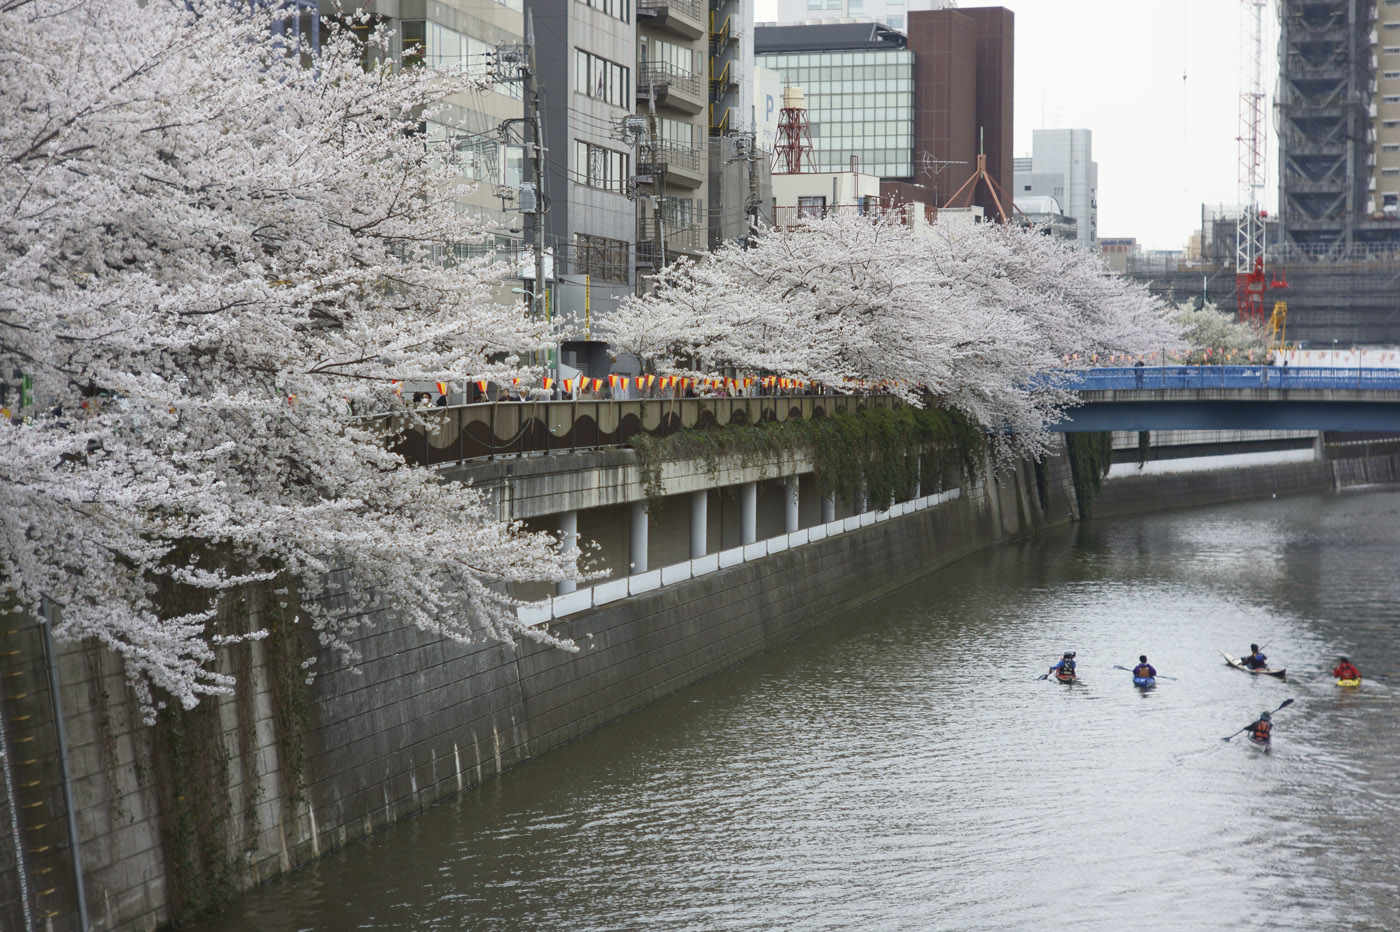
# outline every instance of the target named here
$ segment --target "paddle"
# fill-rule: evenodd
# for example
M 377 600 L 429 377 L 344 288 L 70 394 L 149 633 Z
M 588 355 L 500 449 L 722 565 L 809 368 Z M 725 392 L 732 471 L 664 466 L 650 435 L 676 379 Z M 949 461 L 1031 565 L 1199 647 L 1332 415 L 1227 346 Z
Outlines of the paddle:
M 1276 713 L 1294 702 L 1291 698 L 1286 700 L 1278 707 L 1269 714 L 1276 714 Z M 1224 742 L 1228 742 L 1234 737 L 1247 730 L 1251 726 L 1246 726 L 1230 736 L 1220 739 Z
M 1178 678 L 1158 673 L 1155 674 L 1155 678 L 1166 679 L 1174 681 L 1178 681 Z M 1132 673 L 1135 671 L 1131 668 L 1129 668 L 1119 665 L 1114 665 L 1113 668 Z
M 1047 673 L 1040 676 L 1035 679 L 1039 680 L 1046 680 L 1049 675 L 1048 671 Z

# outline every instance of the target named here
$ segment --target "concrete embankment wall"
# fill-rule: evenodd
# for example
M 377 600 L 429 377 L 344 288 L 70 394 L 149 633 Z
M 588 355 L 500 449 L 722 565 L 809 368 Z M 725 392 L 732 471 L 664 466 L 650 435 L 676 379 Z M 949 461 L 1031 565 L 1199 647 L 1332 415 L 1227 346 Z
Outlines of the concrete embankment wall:
M 59 663 L 91 929 L 150 930 L 173 920 L 181 902 L 191 906 L 250 886 L 399 820 L 926 573 L 979 550 L 1075 517 L 1067 464 L 1061 459 L 1048 462 L 1040 489 L 1032 467 L 970 488 L 958 499 L 551 622 L 552 632 L 578 641 L 576 654 L 531 644 L 455 646 L 383 617 L 352 643 L 362 658 L 353 670 L 321 650 L 314 683 L 306 687 L 289 638 L 304 634 L 280 613 L 272 590 L 248 593 L 222 621 L 234 628 L 273 624 L 277 638 L 225 648 L 224 667 L 238 672 L 249 689 L 148 727 L 139 723 L 114 660 L 89 646 L 62 648 Z M 1095 513 L 1104 515 L 1400 479 L 1400 457 L 1261 468 L 1107 483 Z M 45 924 L 33 928 L 76 929 L 71 893 Z M 12 899 L 0 900 L 0 927 L 26 929 Z M 0 887 L 15 890 L 13 863 L 0 858 Z M 29 723 L 46 755 L 56 751 L 51 733 Z M 63 812 L 53 809 L 51 836 L 60 844 Z

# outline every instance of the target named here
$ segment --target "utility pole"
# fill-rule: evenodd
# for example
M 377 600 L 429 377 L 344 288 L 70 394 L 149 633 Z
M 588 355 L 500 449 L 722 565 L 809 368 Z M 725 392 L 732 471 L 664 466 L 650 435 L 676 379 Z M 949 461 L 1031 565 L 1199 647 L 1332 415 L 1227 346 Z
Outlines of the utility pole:
M 510 125 L 522 122 L 529 130 L 524 144 L 529 148 L 533 175 L 532 182 L 522 183 L 518 210 L 531 217 L 528 233 L 533 254 L 534 286 L 526 293 L 530 301 L 529 317 L 551 321 L 545 263 L 545 229 L 544 218 L 548 208 L 544 190 L 544 160 L 546 149 L 544 139 L 536 44 L 534 35 L 532 10 L 525 10 L 526 42 L 524 46 L 502 46 L 497 48 L 493 77 L 503 83 L 520 83 L 527 111 L 524 117 L 505 120 L 500 125 L 503 142 L 508 138 Z M 556 346 L 548 352 L 552 358 L 558 350 Z
M 759 226 L 761 206 L 760 201 L 760 191 L 757 165 L 758 159 L 757 132 L 750 132 L 747 136 L 747 153 L 749 189 L 748 201 L 749 227 L 745 239 L 746 244 L 752 245 L 756 239 Z
M 664 163 L 659 160 L 660 148 L 655 104 L 657 91 L 654 80 L 650 86 L 648 122 L 648 137 L 650 146 L 653 174 L 653 184 L 654 206 L 653 219 L 656 226 L 656 235 L 658 246 L 658 257 L 657 272 L 664 268 L 666 263 L 663 215 L 664 188 L 666 171 Z
M 544 146 L 543 129 L 540 111 L 540 97 L 537 64 L 537 52 L 533 24 L 532 10 L 526 9 L 526 48 L 527 62 L 524 86 L 529 124 L 532 132 L 534 175 L 537 187 L 534 217 L 532 228 L 535 269 L 535 292 L 536 316 L 548 320 L 548 287 L 545 278 L 544 250 L 545 246 L 544 226 L 545 202 L 543 181 L 544 177 Z

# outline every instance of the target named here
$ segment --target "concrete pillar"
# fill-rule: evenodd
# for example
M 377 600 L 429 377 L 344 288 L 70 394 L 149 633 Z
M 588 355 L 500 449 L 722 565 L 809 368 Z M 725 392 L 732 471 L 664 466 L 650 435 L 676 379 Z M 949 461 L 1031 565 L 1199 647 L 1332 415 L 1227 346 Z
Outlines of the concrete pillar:
M 824 524 L 829 523 L 834 521 L 836 512 L 835 503 L 835 493 L 831 493 L 822 498 L 821 503 L 821 522 Z
M 708 490 L 700 490 L 692 493 L 691 498 L 690 543 L 690 557 L 694 559 L 705 556 L 707 549 L 708 532 L 707 528 L 708 506 Z
M 798 475 L 788 476 L 785 483 L 784 518 L 785 533 L 793 533 L 799 529 L 800 522 L 799 515 L 799 501 L 800 481 Z
M 630 506 L 630 548 L 631 574 L 640 574 L 648 571 L 648 539 L 649 525 L 645 502 L 633 502 Z
M 566 552 L 576 552 L 578 548 L 577 511 L 573 510 L 561 513 L 558 517 L 561 545 L 561 551 Z M 562 595 L 576 591 L 576 583 L 571 580 L 561 580 L 557 585 L 557 594 Z
M 741 485 L 740 490 L 741 514 L 741 544 L 746 545 L 756 542 L 756 516 L 757 482 L 749 482 Z
M 922 497 L 922 463 L 923 459 L 921 454 L 916 454 L 914 464 L 914 484 L 911 499 L 917 499 Z

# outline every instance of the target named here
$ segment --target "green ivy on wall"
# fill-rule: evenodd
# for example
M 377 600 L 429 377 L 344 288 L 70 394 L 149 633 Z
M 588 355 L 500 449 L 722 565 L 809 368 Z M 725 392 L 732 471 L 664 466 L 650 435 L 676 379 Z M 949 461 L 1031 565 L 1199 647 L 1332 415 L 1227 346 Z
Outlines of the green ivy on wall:
M 663 496 L 662 465 L 667 462 L 698 461 L 711 479 L 717 481 L 722 465 L 737 463 L 741 468 L 780 469 L 787 458 L 798 453 L 810 455 L 821 495 L 836 494 L 849 504 L 864 499 L 872 509 L 883 509 L 908 493 L 920 477 L 921 461 L 924 487 L 931 487 L 943 476 L 955 470 L 964 479 L 975 479 L 987 443 L 980 428 L 957 411 L 908 407 L 878 408 L 824 418 L 708 429 L 688 429 L 666 437 L 638 436 L 632 443 L 638 455 L 649 509 L 654 508 Z
M 1090 518 L 1093 503 L 1112 464 L 1112 432 L 1069 432 L 1065 434 L 1066 450 L 1068 455 L 1076 498 L 1081 520 Z

